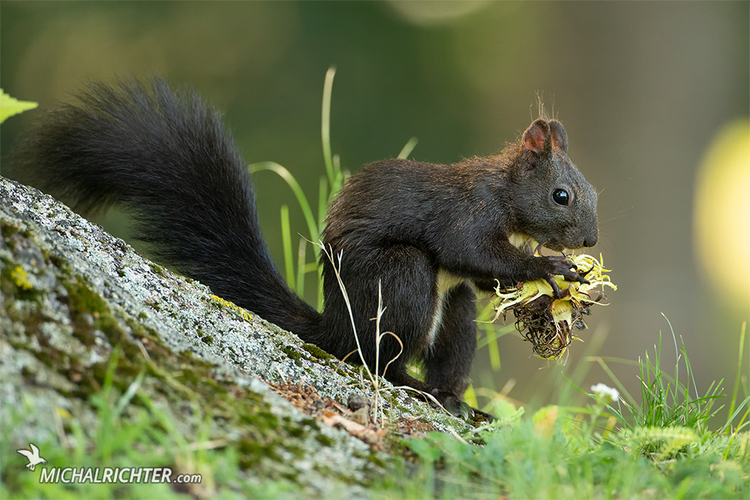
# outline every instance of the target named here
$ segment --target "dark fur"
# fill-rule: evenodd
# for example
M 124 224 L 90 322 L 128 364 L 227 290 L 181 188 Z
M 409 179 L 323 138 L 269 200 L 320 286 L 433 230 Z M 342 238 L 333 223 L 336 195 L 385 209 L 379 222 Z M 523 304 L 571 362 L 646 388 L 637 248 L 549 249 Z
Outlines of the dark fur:
M 350 297 L 365 360 L 374 369 L 378 283 L 382 286 L 384 313 L 380 330 L 396 333 L 403 343 L 404 352 L 385 374 L 389 380 L 435 394 L 443 403 L 463 394 L 476 345 L 474 293 L 472 285 L 491 290 L 497 279 L 506 284 L 563 274 L 571 279 L 579 279 L 563 258 L 534 258 L 508 243 L 512 232 L 526 233 L 553 248 L 589 246 L 596 242 L 596 193 L 566 156 L 567 138 L 560 122 L 536 120 L 521 140 L 494 157 L 468 159 L 453 165 L 436 165 L 396 159 L 373 163 L 352 177 L 330 208 L 323 243 L 341 257 L 341 275 Z M 79 96 L 79 103 L 54 109 L 24 140 L 12 160 L 15 173 L 31 175 L 34 183 L 71 202 L 76 209 L 86 212 L 121 202 L 135 215 L 137 237 L 152 244 L 158 258 L 211 287 L 216 294 L 254 312 L 341 358 L 356 348 L 349 317 L 330 262 L 323 258 L 326 308 L 321 315 L 290 291 L 271 259 L 259 227 L 250 177 L 218 113 L 191 92 L 175 93 L 160 79 L 147 85 L 127 81 L 113 88 L 97 83 Z M 398 342 L 387 336 L 381 344 L 380 369 L 399 352 Z M 425 384 L 406 374 L 406 361 L 416 358 L 427 368 Z M 561 186 L 571 191 L 572 202 L 564 208 L 552 202 L 550 193 Z M 442 317 L 433 340 L 428 335 L 443 292 Z M 440 273 L 461 277 L 449 289 L 438 290 Z

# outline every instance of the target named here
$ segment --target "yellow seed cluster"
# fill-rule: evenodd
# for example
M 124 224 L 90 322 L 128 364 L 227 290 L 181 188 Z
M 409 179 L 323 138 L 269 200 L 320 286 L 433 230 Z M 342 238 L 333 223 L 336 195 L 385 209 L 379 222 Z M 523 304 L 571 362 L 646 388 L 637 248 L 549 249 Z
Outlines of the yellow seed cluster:
M 512 311 L 516 319 L 516 327 L 527 340 L 532 342 L 534 352 L 537 356 L 547 359 L 557 359 L 564 354 L 573 337 L 572 332 L 574 327 L 585 327 L 582 317 L 592 304 L 601 304 L 604 288 L 608 287 L 614 290 L 617 288 L 606 273 L 611 272 L 604 268 L 602 256 L 598 260 L 590 255 L 580 254 L 566 257 L 576 266 L 578 272 L 584 274 L 589 283 L 583 283 L 566 281 L 562 276 L 556 276 L 555 280 L 563 296 L 555 299 L 552 286 L 544 279 L 519 283 L 512 290 L 496 288 L 497 297 L 495 321 L 501 314 L 504 318 L 508 311 Z M 527 239 L 523 244 L 528 248 L 532 246 Z

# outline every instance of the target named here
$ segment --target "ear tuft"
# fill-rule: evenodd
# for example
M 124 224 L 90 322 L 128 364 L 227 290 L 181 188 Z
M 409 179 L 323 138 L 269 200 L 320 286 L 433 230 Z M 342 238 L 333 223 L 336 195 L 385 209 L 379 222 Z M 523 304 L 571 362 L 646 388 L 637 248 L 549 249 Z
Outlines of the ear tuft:
M 563 126 L 558 120 L 552 120 L 548 122 L 550 130 L 550 134 L 552 142 L 552 146 L 558 148 L 567 153 L 568 149 L 568 144 L 567 135 Z
M 545 150 L 545 146 L 550 133 L 550 128 L 547 122 L 542 119 L 536 119 L 523 134 L 522 148 L 536 154 L 540 154 Z

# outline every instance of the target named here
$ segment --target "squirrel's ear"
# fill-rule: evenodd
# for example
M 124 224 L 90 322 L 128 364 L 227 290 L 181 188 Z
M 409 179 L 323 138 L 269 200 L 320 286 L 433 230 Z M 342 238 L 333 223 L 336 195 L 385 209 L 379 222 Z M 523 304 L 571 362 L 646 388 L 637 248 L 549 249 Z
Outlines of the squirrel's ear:
M 553 146 L 558 148 L 567 153 L 568 148 L 568 144 L 567 135 L 563 126 L 559 121 L 555 120 L 550 120 L 548 123 L 550 130 L 550 134 Z
M 550 129 L 548 123 L 542 119 L 536 119 L 523 134 L 522 148 L 537 154 L 541 154 L 545 149 L 546 143 L 550 133 Z

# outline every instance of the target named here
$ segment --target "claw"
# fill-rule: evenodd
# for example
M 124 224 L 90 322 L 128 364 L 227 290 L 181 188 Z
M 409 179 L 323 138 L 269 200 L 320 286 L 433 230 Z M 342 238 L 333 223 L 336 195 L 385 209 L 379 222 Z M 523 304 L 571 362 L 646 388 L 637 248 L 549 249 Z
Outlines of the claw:
M 561 254 L 564 261 L 566 265 L 570 268 L 574 270 L 577 270 L 577 265 L 569 260 L 562 250 L 561 253 Z
M 545 278 L 553 289 L 555 298 L 560 298 L 565 295 L 561 294 L 559 287 L 555 281 L 553 276 L 558 275 L 563 276 L 566 281 L 571 282 L 576 281 L 582 283 L 589 284 L 590 282 L 582 275 L 575 271 L 578 267 L 566 258 L 564 254 L 561 256 L 549 256 L 547 258 L 552 265 L 552 269 Z
M 580 276 L 585 278 L 592 270 L 593 272 L 593 270 L 595 266 L 592 263 L 592 267 L 589 270 L 584 272 L 583 274 L 579 274 Z
M 547 274 L 546 280 L 551 286 L 553 290 L 554 296 L 557 299 L 561 298 L 561 293 L 558 285 L 552 274 Z

